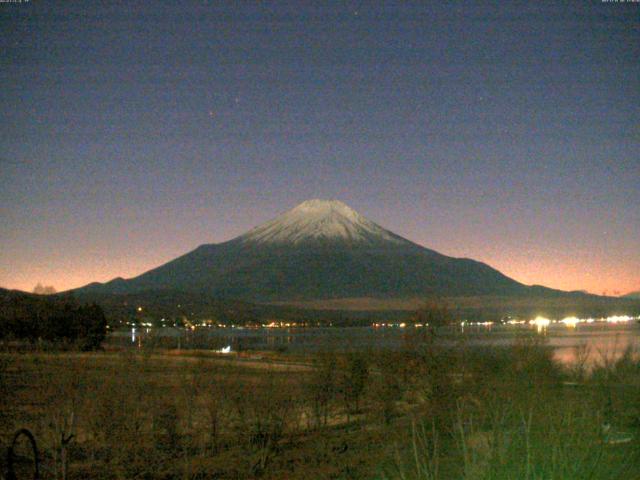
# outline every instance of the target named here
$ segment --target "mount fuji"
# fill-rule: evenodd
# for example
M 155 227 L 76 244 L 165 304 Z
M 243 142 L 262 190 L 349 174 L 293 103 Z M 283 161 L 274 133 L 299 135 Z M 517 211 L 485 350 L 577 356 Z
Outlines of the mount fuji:
M 372 222 L 338 200 L 317 200 L 306 201 L 268 222 L 254 228 L 241 236 L 220 244 L 205 244 L 186 254 L 136 277 L 127 280 L 119 278 L 103 284 L 92 283 L 75 291 L 79 293 L 122 294 L 149 291 L 178 291 L 202 294 L 218 298 L 229 298 L 259 302 L 274 302 L 368 297 L 373 298 L 405 298 L 432 295 L 448 296 L 509 295 L 526 294 L 537 287 L 527 287 L 483 263 L 469 259 L 449 257 L 414 243 Z

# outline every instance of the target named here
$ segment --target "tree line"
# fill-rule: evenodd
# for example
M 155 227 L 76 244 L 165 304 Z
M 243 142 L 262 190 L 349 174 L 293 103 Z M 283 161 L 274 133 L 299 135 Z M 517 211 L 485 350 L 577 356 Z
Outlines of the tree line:
M 103 311 L 99 305 L 82 305 L 70 297 L 58 298 L 3 291 L 0 295 L 0 340 L 18 340 L 32 342 L 46 342 L 72 344 L 83 350 L 93 350 L 99 348 L 106 334 L 107 322 Z

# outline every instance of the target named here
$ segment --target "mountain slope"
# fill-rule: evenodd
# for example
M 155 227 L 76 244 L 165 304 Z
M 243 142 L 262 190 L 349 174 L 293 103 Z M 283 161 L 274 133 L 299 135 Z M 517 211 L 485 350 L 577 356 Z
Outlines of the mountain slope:
M 431 294 L 452 296 L 469 295 L 524 295 L 531 289 L 511 279 L 485 264 L 473 260 L 448 257 L 413 243 L 379 226 L 338 201 L 310 200 L 247 233 L 225 243 L 204 245 L 168 263 L 129 280 L 117 279 L 105 284 L 92 284 L 82 288 L 80 292 L 113 293 L 130 293 L 148 290 L 178 290 L 201 293 L 222 298 L 234 298 L 255 301 L 271 301 L 360 297 L 396 298 L 421 296 Z

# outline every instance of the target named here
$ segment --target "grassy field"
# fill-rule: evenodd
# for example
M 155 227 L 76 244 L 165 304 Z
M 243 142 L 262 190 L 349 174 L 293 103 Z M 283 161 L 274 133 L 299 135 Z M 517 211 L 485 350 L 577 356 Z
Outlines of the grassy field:
M 7 447 L 15 430 L 27 427 L 36 437 L 42 455 L 42 478 L 282 479 L 351 478 L 421 479 L 593 479 L 640 478 L 640 362 L 631 352 L 614 362 L 603 361 L 589 370 L 579 363 L 570 368 L 555 364 L 550 351 L 535 336 L 518 338 L 511 347 L 471 348 L 462 344 L 444 349 L 431 337 L 415 337 L 396 351 L 325 352 L 296 357 L 273 353 L 244 358 L 218 357 L 207 352 L 9 353 L 0 354 L 0 444 Z M 29 458 L 27 446 L 21 443 L 17 451 Z M 29 469 L 27 460 L 18 468 Z

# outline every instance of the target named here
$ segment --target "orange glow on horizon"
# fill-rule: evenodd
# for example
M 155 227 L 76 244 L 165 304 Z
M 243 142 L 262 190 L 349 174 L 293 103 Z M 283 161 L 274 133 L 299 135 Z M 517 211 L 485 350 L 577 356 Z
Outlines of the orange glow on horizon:
M 504 260 L 496 258 L 482 260 L 506 275 L 522 283 L 529 285 L 541 285 L 566 291 L 581 290 L 600 295 L 617 296 L 640 290 L 640 279 L 635 276 L 624 265 L 604 266 L 596 272 L 570 262 L 527 262 L 517 263 L 513 260 Z M 0 287 L 31 292 L 37 283 L 54 286 L 58 292 L 80 287 L 92 282 L 106 282 L 117 277 L 132 278 L 160 265 L 174 257 L 151 260 L 147 257 L 135 262 L 135 259 L 120 259 L 108 265 L 103 261 L 93 265 L 89 262 L 83 262 L 82 267 L 72 269 L 65 265 L 58 267 L 52 263 L 47 266 L 24 265 L 21 272 L 0 272 Z

